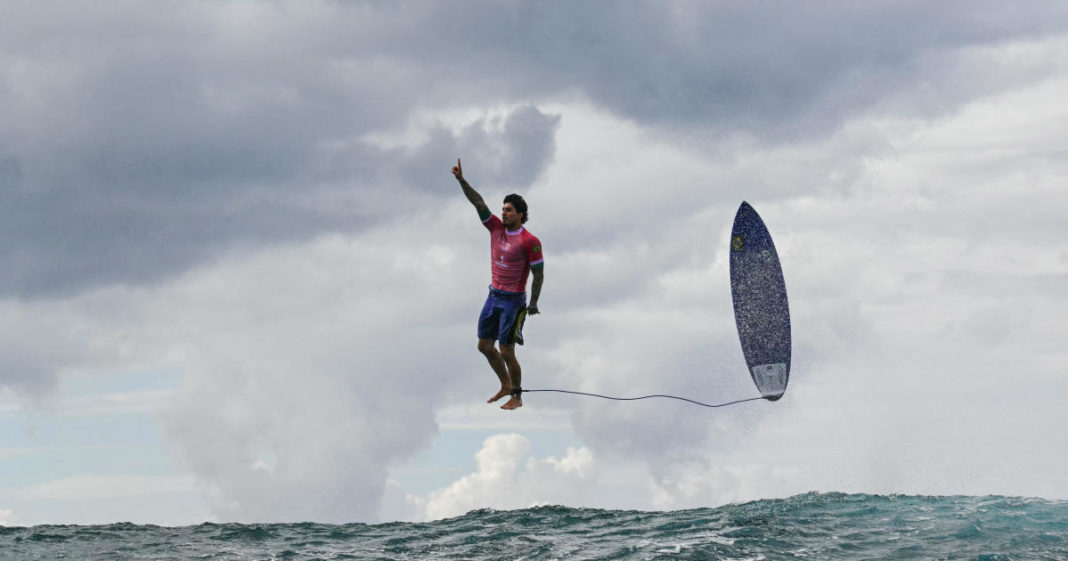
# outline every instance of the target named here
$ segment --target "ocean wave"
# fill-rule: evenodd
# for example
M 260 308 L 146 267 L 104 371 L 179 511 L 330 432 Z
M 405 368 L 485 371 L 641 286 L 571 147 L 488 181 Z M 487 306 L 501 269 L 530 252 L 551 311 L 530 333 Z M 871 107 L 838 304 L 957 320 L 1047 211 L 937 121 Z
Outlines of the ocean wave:
M 1028 498 L 988 496 L 982 497 L 887 496 L 835 493 L 809 493 L 784 499 L 770 499 L 718 507 L 667 512 L 615 511 L 550 505 L 511 511 L 477 510 L 458 517 L 423 523 L 355 524 L 208 524 L 176 528 L 122 524 L 98 526 L 40 526 L 29 528 L 0 528 L 0 559 L 251 560 L 255 559 L 320 560 L 361 559 L 388 560 L 553 560 L 693 560 L 865 559 L 1068 560 L 1068 502 Z

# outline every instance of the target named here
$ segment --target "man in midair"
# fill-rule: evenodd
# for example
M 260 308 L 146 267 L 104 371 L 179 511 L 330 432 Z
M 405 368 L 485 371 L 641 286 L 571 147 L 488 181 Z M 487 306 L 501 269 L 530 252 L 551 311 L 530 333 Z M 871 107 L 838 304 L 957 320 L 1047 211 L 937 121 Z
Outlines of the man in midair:
M 505 197 L 500 217 L 493 215 L 479 193 L 464 179 L 460 159 L 451 171 L 460 184 L 466 197 L 477 210 L 479 218 L 490 233 L 491 255 L 491 282 L 488 295 L 478 321 L 478 349 L 487 359 L 500 381 L 500 390 L 489 399 L 487 403 L 493 403 L 505 396 L 511 397 L 501 408 L 510 411 L 522 406 L 521 369 L 515 355 L 515 344 L 523 344 L 522 327 L 526 316 L 540 313 L 537 305 L 544 277 L 544 267 L 541 242 L 522 225 L 528 221 L 528 209 L 525 200 L 515 193 Z M 526 280 L 531 273 L 533 277 L 529 305 L 526 301 Z

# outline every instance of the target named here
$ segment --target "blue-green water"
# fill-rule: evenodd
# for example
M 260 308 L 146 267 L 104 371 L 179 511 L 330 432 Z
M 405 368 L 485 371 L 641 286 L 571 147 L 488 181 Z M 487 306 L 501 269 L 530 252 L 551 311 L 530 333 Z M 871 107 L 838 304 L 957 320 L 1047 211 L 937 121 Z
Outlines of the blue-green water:
M 40 526 L 28 528 L 0 528 L 0 559 L 217 560 L 440 560 L 782 560 L 791 559 L 878 560 L 956 559 L 982 561 L 1033 560 L 1068 560 L 1068 502 L 999 497 L 943 497 L 883 496 L 810 493 L 782 500 L 766 500 L 714 508 L 669 512 L 610 511 L 549 506 L 515 511 L 479 510 L 457 518 L 425 523 L 325 525 L 321 524 L 209 524 L 177 528 L 123 524 L 100 526 Z

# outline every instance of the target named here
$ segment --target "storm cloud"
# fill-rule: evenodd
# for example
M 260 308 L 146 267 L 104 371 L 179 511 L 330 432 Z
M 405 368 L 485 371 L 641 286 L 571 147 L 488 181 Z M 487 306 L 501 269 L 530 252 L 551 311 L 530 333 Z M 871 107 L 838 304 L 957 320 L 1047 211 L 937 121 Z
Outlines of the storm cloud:
M 1024 11 L 992 2 L 835 2 L 780 6 L 727 2 L 504 2 L 449 4 L 402 2 L 189 2 L 167 5 L 118 0 L 104 3 L 9 2 L 0 11 L 0 392 L 33 409 L 70 381 L 166 371 L 178 379 L 155 414 L 168 450 L 191 476 L 213 519 L 249 521 L 428 519 L 482 507 L 513 508 L 550 500 L 618 508 L 680 508 L 814 490 L 1068 496 L 1057 474 L 1066 458 L 1032 427 L 1060 427 L 1066 274 L 1063 126 L 1068 96 L 1068 13 L 1061 3 L 1033 3 Z M 794 379 L 786 399 L 710 414 L 655 402 L 619 404 L 532 395 L 506 433 L 487 437 L 470 473 L 429 493 L 411 492 L 390 479 L 393 469 L 426 450 L 440 433 L 443 411 L 466 410 L 492 390 L 493 376 L 475 350 L 474 321 L 488 278 L 484 230 L 448 171 L 457 159 L 492 208 L 509 192 L 523 192 L 546 253 L 546 288 L 522 355 L 528 385 L 623 395 L 671 393 L 714 403 L 753 395 L 735 339 L 726 273 L 728 223 L 741 200 L 751 201 L 769 224 L 783 260 L 795 326 Z M 535 436 L 548 411 L 561 417 L 582 443 L 556 458 L 538 458 Z M 491 431 L 499 418 L 471 414 L 467 423 Z M 0 519 L 24 519 L 15 505 L 0 504 Z M 522 481 L 522 494 L 496 492 Z
M 703 2 L 596 4 L 506 2 L 452 6 L 412 3 L 191 2 L 169 8 L 164 17 L 152 5 L 114 1 L 103 6 L 41 2 L 8 4 L 0 29 L 0 187 L 1 293 L 22 297 L 70 294 L 101 285 L 154 283 L 232 251 L 312 237 L 325 232 L 356 232 L 390 218 L 398 201 L 417 192 L 422 205 L 433 205 L 441 162 L 464 152 L 483 161 L 493 180 L 526 188 L 551 161 L 554 126 L 537 104 L 560 96 L 579 95 L 620 116 L 691 138 L 745 135 L 776 142 L 830 132 L 845 119 L 906 91 L 955 89 L 948 98 L 965 98 L 1012 84 L 985 82 L 979 91 L 958 89 L 943 69 L 958 51 L 1056 32 L 1065 15 L 1055 2 L 1041 19 L 1003 10 L 996 4 L 831 3 L 770 9 L 759 5 Z M 426 131 L 420 144 L 391 149 L 366 141 L 370 135 L 407 128 L 418 115 L 452 107 L 526 105 L 495 132 L 441 128 Z M 945 108 L 919 98 L 910 110 L 927 113 Z

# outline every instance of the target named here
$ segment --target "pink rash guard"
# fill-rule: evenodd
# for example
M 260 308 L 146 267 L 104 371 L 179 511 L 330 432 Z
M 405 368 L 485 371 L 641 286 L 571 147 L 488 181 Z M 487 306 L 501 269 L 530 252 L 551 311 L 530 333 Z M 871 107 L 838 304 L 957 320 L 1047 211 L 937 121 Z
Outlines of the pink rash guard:
M 482 222 L 490 233 L 492 268 L 491 286 L 498 290 L 517 293 L 524 293 L 531 266 L 543 263 L 542 249 L 540 240 L 523 227 L 514 232 L 507 231 L 500 219 L 494 214 Z

